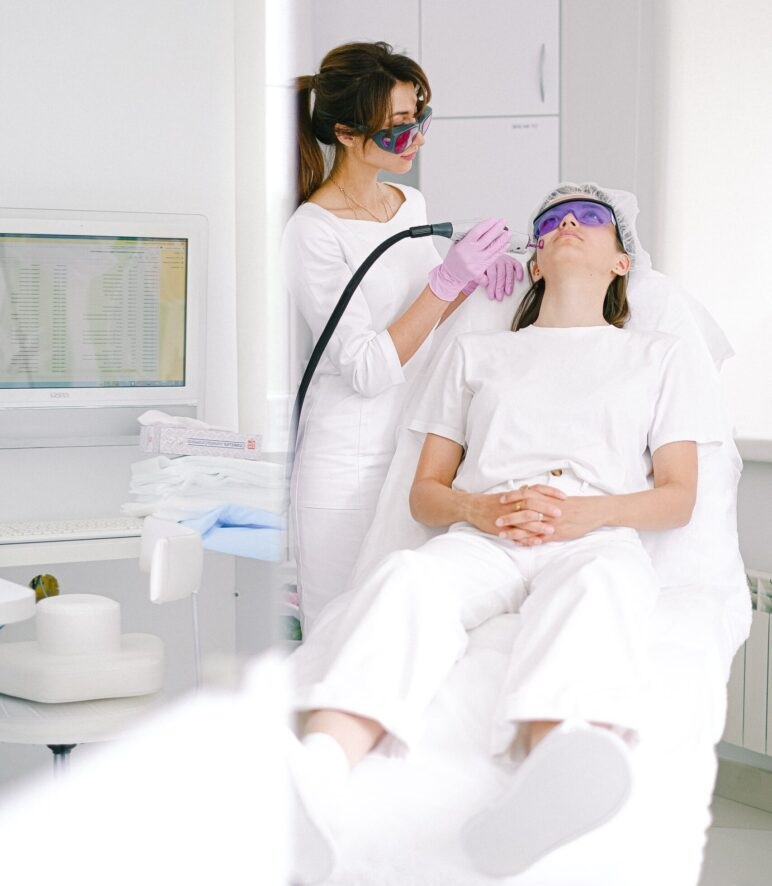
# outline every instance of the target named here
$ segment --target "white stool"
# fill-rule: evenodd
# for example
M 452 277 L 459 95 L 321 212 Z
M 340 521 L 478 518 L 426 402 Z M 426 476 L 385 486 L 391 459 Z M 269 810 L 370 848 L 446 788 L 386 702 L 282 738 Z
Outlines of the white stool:
M 35 605 L 35 594 L 31 589 L 0 579 L 0 625 L 35 617 L 37 637 L 32 641 L 0 643 L 0 741 L 28 744 L 46 744 L 54 754 L 54 769 L 61 769 L 73 747 L 79 743 L 117 737 L 140 712 L 158 703 L 163 677 L 163 646 L 159 638 L 148 634 L 122 634 L 120 628 L 120 608 L 117 602 L 98 595 L 76 594 L 48 598 Z
M 54 704 L 35 702 L 0 694 L 0 742 L 30 745 L 46 745 L 52 752 L 55 772 L 65 768 L 71 750 L 79 744 L 116 739 L 137 723 L 142 716 L 158 708 L 164 700 L 162 692 L 149 695 L 125 698 L 114 698 Z

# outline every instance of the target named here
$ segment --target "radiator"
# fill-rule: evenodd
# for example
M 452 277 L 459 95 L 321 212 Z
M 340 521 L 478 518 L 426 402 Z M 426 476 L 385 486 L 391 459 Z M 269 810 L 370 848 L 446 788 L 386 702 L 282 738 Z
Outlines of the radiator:
M 753 570 L 746 570 L 753 607 L 751 630 L 748 639 L 738 652 L 732 664 L 728 689 L 728 709 L 723 741 L 755 752 L 772 756 L 772 655 L 769 650 L 772 643 L 772 574 Z

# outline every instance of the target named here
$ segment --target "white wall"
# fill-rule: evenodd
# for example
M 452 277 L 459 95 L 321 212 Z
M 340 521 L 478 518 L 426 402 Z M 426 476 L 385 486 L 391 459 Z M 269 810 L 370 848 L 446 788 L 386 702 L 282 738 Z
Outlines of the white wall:
M 661 187 L 661 237 L 662 269 L 683 279 L 710 309 L 731 340 L 738 355 L 726 363 L 722 376 L 736 422 L 737 436 L 772 439 L 772 386 L 768 382 L 770 375 L 769 343 L 772 338 L 772 293 L 769 283 L 769 214 L 763 201 L 772 188 L 772 119 L 769 112 L 772 77 L 772 6 L 765 0 L 669 0 L 665 32 L 667 56 L 666 148 Z
M 665 90 L 662 82 L 661 39 L 663 21 L 662 0 L 561 0 L 561 179 L 571 181 L 593 181 L 608 187 L 630 190 L 638 196 L 641 212 L 638 224 L 641 241 L 651 251 L 656 267 L 658 239 L 656 235 L 658 215 L 656 179 L 659 171 L 662 121 L 659 111 L 659 100 Z
M 768 343 L 772 335 L 772 302 L 765 259 L 769 249 L 764 205 L 753 198 L 772 188 L 772 119 L 768 112 L 772 65 L 772 7 L 764 0 L 617 0 L 563 0 L 561 90 L 562 174 L 565 179 L 588 178 L 637 192 L 641 208 L 639 230 L 657 268 L 675 277 L 707 306 L 734 346 L 737 355 L 724 365 L 722 379 L 738 437 L 772 439 L 772 387 L 765 382 L 769 374 Z

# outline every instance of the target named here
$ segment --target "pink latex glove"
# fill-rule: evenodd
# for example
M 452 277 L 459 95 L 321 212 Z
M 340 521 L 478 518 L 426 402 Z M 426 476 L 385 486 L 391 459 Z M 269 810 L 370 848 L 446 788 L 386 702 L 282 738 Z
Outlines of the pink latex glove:
M 515 279 L 520 282 L 524 277 L 524 269 L 521 263 L 510 255 L 505 254 L 498 257 L 494 262 L 483 274 L 480 278 L 470 281 L 462 291 L 467 297 L 481 287 L 485 288 L 489 299 L 493 300 L 502 301 L 504 297 L 513 294 Z
M 471 281 L 478 279 L 499 256 L 503 254 L 510 241 L 510 236 L 503 219 L 485 219 L 473 227 L 463 238 L 452 245 L 443 262 L 429 272 L 428 282 L 433 294 L 444 301 L 454 301 Z
M 521 263 L 510 255 L 505 254 L 498 257 L 492 265 L 488 267 L 477 284 L 485 287 L 489 299 L 493 300 L 502 301 L 505 296 L 511 295 L 514 289 L 515 280 L 522 281 L 524 276 L 524 269 Z

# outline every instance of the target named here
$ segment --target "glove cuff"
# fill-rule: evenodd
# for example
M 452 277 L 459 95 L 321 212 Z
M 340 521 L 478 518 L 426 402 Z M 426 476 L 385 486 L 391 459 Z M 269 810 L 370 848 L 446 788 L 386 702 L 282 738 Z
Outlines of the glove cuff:
M 483 277 L 471 280 L 467 283 L 465 287 L 461 290 L 463 294 L 467 296 L 471 295 L 481 286 L 485 285 L 484 276 Z
M 433 294 L 442 301 L 451 302 L 455 300 L 462 291 L 463 285 L 449 275 L 443 265 L 441 264 L 429 271 L 428 278 L 428 284 Z

